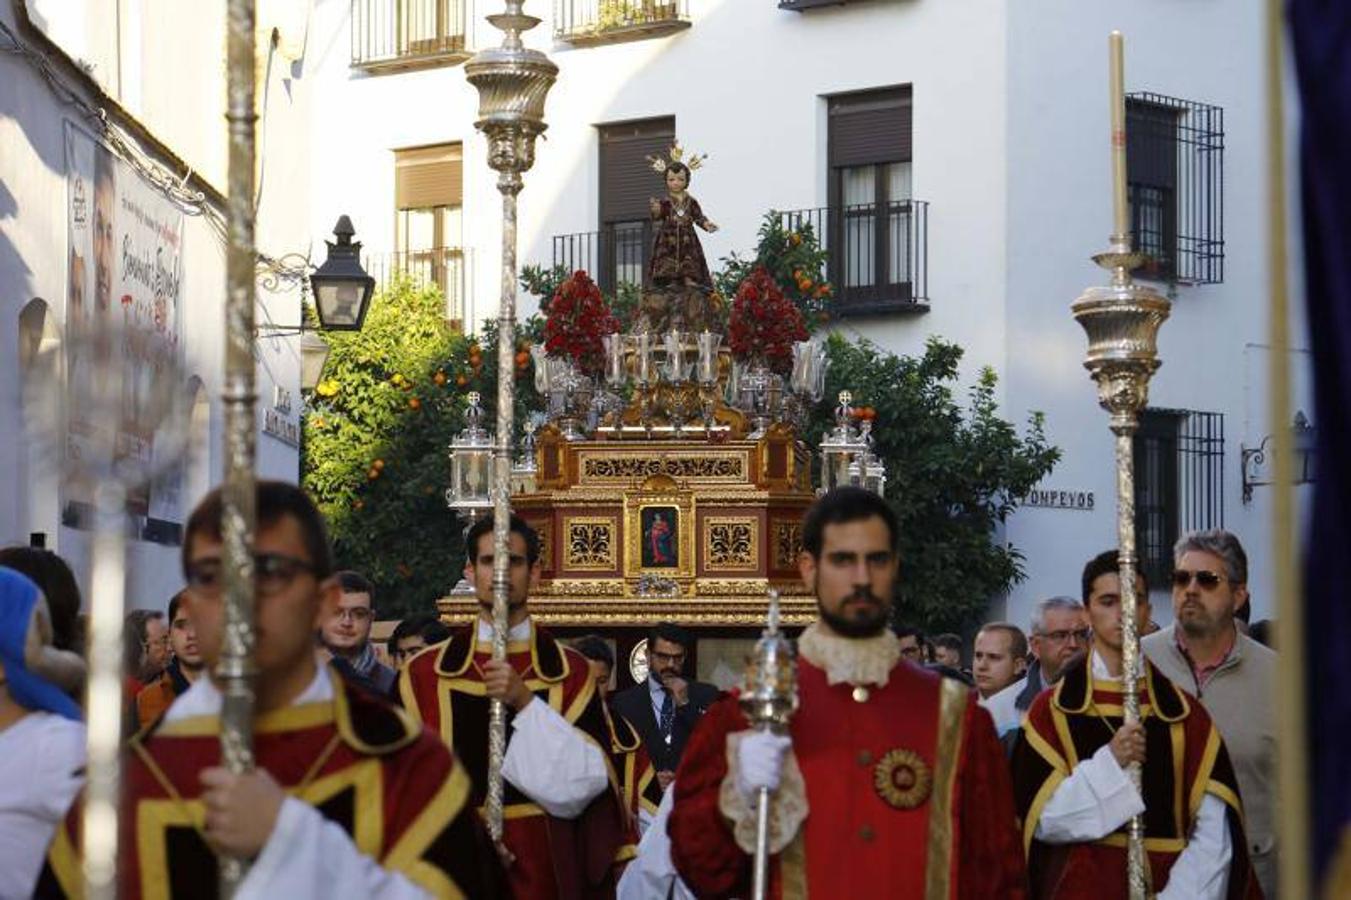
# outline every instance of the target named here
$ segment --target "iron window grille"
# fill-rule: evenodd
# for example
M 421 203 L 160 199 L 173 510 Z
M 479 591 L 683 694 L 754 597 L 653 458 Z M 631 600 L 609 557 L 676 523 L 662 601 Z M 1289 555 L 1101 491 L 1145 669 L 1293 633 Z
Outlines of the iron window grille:
M 584 270 L 593 275 L 602 291 L 611 296 L 623 284 L 642 286 L 650 259 L 653 240 L 653 226 L 650 221 L 608 222 L 600 230 L 552 236 L 552 265 L 565 267 L 569 272 Z
M 351 0 L 351 66 L 374 72 L 459 63 L 469 57 L 466 38 L 467 8 L 470 0 Z
M 927 270 L 927 201 L 904 199 L 891 202 L 798 210 L 779 213 L 784 228 L 811 233 L 827 253 L 827 278 L 836 293 L 831 310 L 842 316 L 911 310 L 920 311 L 928 309 Z
M 663 36 L 690 27 L 689 0 L 554 0 L 555 38 L 579 46 L 609 43 Z
M 437 286 L 445 299 L 445 317 L 455 330 L 464 330 L 466 290 L 469 273 L 465 249 L 459 247 L 436 247 L 383 253 L 363 254 L 362 267 L 373 277 L 381 290 L 387 289 L 397 278 L 406 277 L 418 288 Z
M 1133 244 L 1137 250 L 1151 257 L 1136 274 L 1176 283 L 1201 284 L 1222 284 L 1224 271 L 1223 159 L 1224 145 L 1223 108 L 1151 93 L 1132 93 L 1127 98 L 1127 176 Z
M 1195 530 L 1224 527 L 1224 417 L 1222 413 L 1169 409 L 1147 409 L 1142 412 L 1134 442 L 1136 538 L 1139 567 L 1153 589 L 1167 585 L 1173 566 L 1173 548 L 1180 535 Z

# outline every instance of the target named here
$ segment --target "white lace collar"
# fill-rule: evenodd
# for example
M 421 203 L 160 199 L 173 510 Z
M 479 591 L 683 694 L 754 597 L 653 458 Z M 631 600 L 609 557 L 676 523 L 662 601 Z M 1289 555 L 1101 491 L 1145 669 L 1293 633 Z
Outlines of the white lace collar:
M 844 683 L 856 685 L 872 684 L 881 687 L 887 684 L 891 670 L 896 666 L 902 656 L 899 641 L 888 628 L 875 637 L 849 638 L 838 635 L 819 619 L 806 628 L 798 640 L 798 650 L 806 661 L 825 671 L 829 685 Z

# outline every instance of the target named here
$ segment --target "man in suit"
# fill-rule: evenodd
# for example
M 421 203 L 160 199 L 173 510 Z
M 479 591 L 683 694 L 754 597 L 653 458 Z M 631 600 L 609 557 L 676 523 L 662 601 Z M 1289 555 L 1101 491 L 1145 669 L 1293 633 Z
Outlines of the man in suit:
M 713 685 L 690 680 L 681 674 L 694 641 L 689 632 L 671 623 L 662 622 L 653 627 L 648 636 L 647 652 L 649 665 L 648 679 L 613 697 L 612 707 L 637 729 L 655 768 L 661 788 L 664 792 L 672 780 L 685 745 L 698 720 L 718 696 L 718 689 Z

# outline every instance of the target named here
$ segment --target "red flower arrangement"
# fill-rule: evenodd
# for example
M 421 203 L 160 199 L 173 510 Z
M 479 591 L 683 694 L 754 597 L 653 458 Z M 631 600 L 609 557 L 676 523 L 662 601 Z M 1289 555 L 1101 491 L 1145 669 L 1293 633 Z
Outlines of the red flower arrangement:
M 744 360 L 761 360 L 774 372 L 785 375 L 791 371 L 793 344 L 808 338 L 804 320 L 796 305 L 786 297 L 765 267 L 759 265 L 739 286 L 730 311 L 728 334 L 729 346 L 735 357 Z
M 549 304 L 544 332 L 544 344 L 546 353 L 551 356 L 565 356 L 572 359 L 583 375 L 597 375 L 604 370 L 604 348 L 601 337 L 619 330 L 618 322 L 611 312 L 598 287 L 585 271 L 578 270 L 560 284 Z

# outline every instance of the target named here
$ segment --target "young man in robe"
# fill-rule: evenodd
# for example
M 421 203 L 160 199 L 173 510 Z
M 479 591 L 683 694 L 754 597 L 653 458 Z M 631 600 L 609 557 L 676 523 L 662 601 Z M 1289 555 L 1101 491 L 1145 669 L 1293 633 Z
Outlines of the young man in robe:
M 1201 704 L 1174 685 L 1150 662 L 1139 681 L 1140 722 L 1123 723 L 1122 657 L 1124 644 L 1118 554 L 1111 549 L 1090 560 L 1082 574 L 1082 591 L 1093 632 L 1088 659 L 1070 668 L 1055 687 L 1040 694 L 1029 709 L 1013 757 L 1015 794 L 1028 858 L 1032 896 L 1041 900 L 1124 900 L 1128 896 L 1126 826 L 1133 815 L 1143 815 L 1147 883 L 1157 900 L 1243 900 L 1262 896 L 1248 860 L 1236 777 L 1219 734 Z M 1144 577 L 1137 577 L 1137 620 L 1141 628 L 1149 619 L 1150 607 Z M 1142 764 L 1142 791 L 1137 791 L 1125 771 L 1130 763 Z
M 757 793 L 762 786 L 773 791 L 770 884 L 772 897 L 1024 898 L 1024 866 L 1017 840 L 1007 764 L 988 716 L 963 684 L 903 662 L 898 640 L 887 627 L 898 573 L 896 516 L 883 499 L 861 488 L 839 488 L 821 497 L 808 512 L 803 526 L 802 580 L 817 596 L 819 617 L 798 639 L 798 705 L 786 737 L 751 730 L 734 697 L 714 703 L 692 736 L 676 776 L 669 832 L 675 868 L 697 897 L 745 897 L 749 889 Z
M 507 660 L 498 662 L 491 659 L 494 547 L 493 518 L 479 519 L 466 535 L 466 577 L 473 582 L 481 613 L 475 624 L 454 630 L 448 642 L 430 647 L 408 661 L 401 673 L 399 688 L 404 707 L 449 743 L 467 768 L 474 784 L 473 805 L 481 808 L 486 798 L 490 699 L 500 699 L 507 707 L 507 745 L 503 762 L 504 848 L 509 859 L 507 875 L 513 900 L 588 900 L 613 897 L 619 868 L 633 854 L 635 839 L 623 798 L 623 784 L 610 759 L 612 739 L 601 698 L 585 658 L 533 623 L 526 602 L 540 575 L 538 536 L 524 520 L 512 515 L 509 533 L 509 624 Z
M 294 484 L 258 482 L 254 547 L 256 604 L 254 772 L 234 775 L 221 766 L 220 735 L 221 692 L 215 676 L 200 678 L 171 705 L 156 727 L 130 741 L 123 778 L 124 796 L 120 806 L 119 896 L 216 897 L 219 854 L 252 860 L 238 896 L 285 898 L 347 896 L 398 898 L 498 896 L 500 875 L 497 859 L 469 802 L 469 778 L 438 739 L 395 707 L 347 686 L 337 673 L 316 663 L 313 634 L 339 598 L 331 553 L 319 512 Z M 185 604 L 209 672 L 216 672 L 225 639 L 220 491 L 212 491 L 194 511 L 187 524 L 182 557 L 188 588 Z M 81 894 L 79 849 L 80 809 L 78 800 L 51 845 L 36 896 L 67 897 Z

